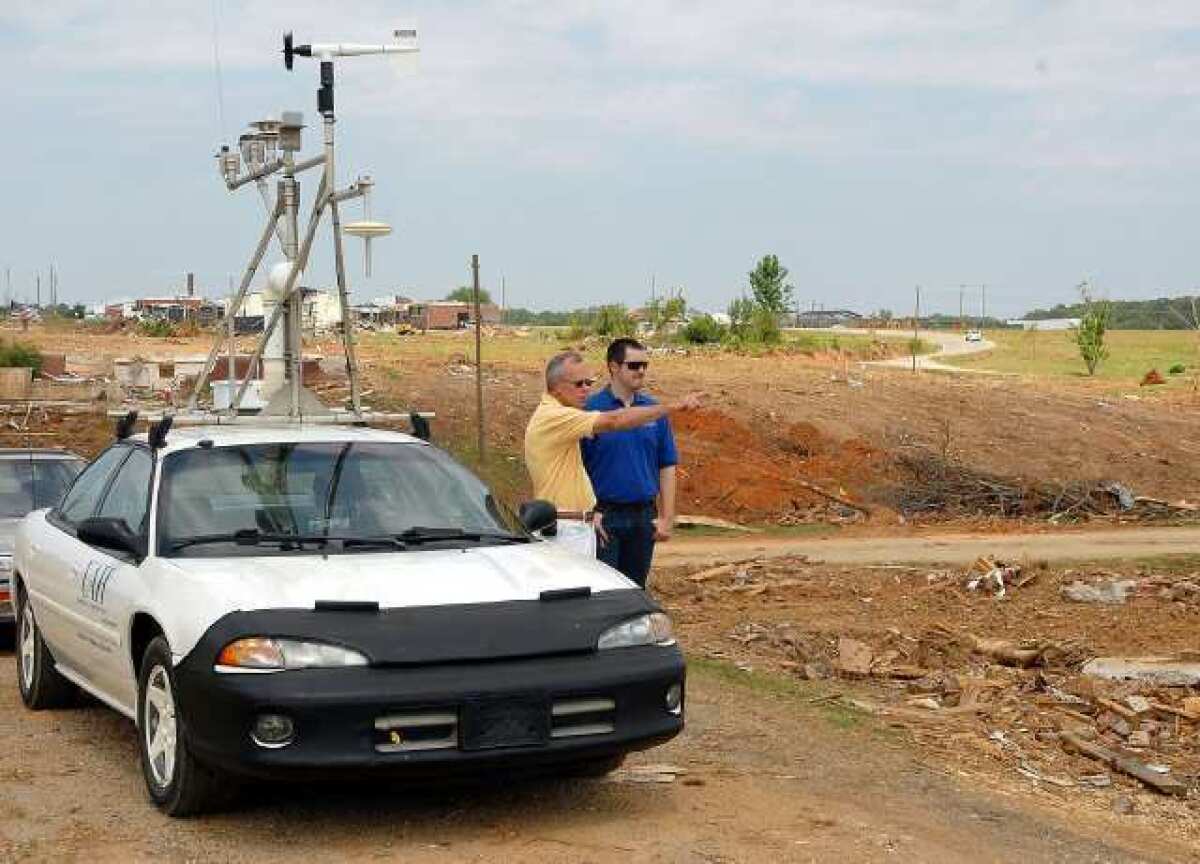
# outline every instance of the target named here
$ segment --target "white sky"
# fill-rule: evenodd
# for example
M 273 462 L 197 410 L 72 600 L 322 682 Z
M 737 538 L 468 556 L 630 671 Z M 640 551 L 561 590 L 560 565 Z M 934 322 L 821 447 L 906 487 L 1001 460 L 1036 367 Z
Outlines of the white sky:
M 660 287 L 681 286 L 695 307 L 719 309 L 744 288 L 746 272 L 764 252 L 780 255 L 805 306 L 908 309 L 917 283 L 931 311 L 957 312 L 960 284 L 988 283 L 988 309 L 1002 315 L 1073 298 L 1073 286 L 1086 276 L 1112 297 L 1147 297 L 1184 293 L 1196 287 L 1194 226 L 1200 113 L 1200 3 L 1108 0 L 776 2 L 435 3 L 195 0 L 6 0 L 0 8 L 0 71 L 6 84 L 0 155 L 7 194 L 0 205 L 0 280 L 11 267 L 14 295 L 32 298 L 35 273 L 56 264 L 64 299 L 91 300 L 171 290 L 190 269 L 213 295 L 240 271 L 256 239 L 261 210 L 252 188 L 231 196 L 217 178 L 211 154 L 255 118 L 293 108 L 315 125 L 316 64 L 286 74 L 279 57 L 280 34 L 292 28 L 300 41 L 382 41 L 397 23 L 416 19 L 424 47 L 418 74 L 398 78 L 380 58 L 347 62 L 339 66 L 339 170 L 343 183 L 362 171 L 377 178 L 374 214 L 394 224 L 396 234 L 375 244 L 375 275 L 363 280 L 357 240 L 348 243 L 356 299 L 403 289 L 432 298 L 467 280 L 470 253 L 481 254 L 485 284 L 496 290 L 504 273 L 510 305 L 553 308 L 646 299 L 652 274 Z M 331 280 L 327 234 L 309 272 L 312 285 Z M 220 56 L 223 98 L 219 103 L 213 53 Z M 308 129 L 307 151 L 319 144 L 316 127 Z

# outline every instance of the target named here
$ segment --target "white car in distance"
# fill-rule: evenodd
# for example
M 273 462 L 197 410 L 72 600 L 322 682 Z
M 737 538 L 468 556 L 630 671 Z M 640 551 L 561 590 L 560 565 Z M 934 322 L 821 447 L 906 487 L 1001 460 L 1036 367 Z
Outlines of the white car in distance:
M 223 802 L 239 777 L 290 778 L 388 772 L 422 776 L 531 769 L 599 773 L 616 766 L 625 753 L 665 741 L 682 730 L 685 668 L 666 615 L 647 595 L 618 572 L 535 535 L 556 519 L 552 504 L 534 501 L 514 516 L 480 481 L 441 450 L 410 435 L 351 426 L 219 426 L 170 429 L 167 422 L 111 445 L 82 472 L 57 508 L 29 515 L 18 531 L 13 571 L 19 691 L 32 710 L 69 706 L 78 687 L 135 721 L 142 773 L 151 800 L 171 816 L 199 812 Z

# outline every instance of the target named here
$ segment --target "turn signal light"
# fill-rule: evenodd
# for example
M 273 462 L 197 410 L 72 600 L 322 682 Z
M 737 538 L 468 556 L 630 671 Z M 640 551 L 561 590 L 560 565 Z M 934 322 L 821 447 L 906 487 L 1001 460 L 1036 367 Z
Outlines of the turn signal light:
M 226 645 L 218 655 L 217 664 L 221 666 L 240 668 L 277 669 L 284 667 L 284 658 L 275 639 L 252 637 L 237 640 Z

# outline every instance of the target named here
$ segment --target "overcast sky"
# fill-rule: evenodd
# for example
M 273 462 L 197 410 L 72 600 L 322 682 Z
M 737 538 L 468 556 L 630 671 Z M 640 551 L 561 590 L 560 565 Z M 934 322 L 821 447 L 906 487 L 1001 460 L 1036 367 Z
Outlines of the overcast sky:
M 4 82 L 0 277 L 11 267 L 14 295 L 32 297 L 34 273 L 56 263 L 63 299 L 90 300 L 169 291 L 192 269 L 207 294 L 223 293 L 230 274 L 239 274 L 260 231 L 261 205 L 251 187 L 231 196 L 218 180 L 211 154 L 253 119 L 294 108 L 315 125 L 316 65 L 302 60 L 287 74 L 278 55 L 281 32 L 292 28 L 299 41 L 383 41 L 397 23 L 416 20 L 423 49 L 418 73 L 401 77 L 379 57 L 339 64 L 339 172 L 344 183 L 361 171 L 376 177 L 375 216 L 393 223 L 394 236 L 376 243 L 374 278 L 363 279 L 358 241 L 347 238 L 356 299 L 407 289 L 434 298 L 469 279 L 469 255 L 479 252 L 488 288 L 506 277 L 509 304 L 545 309 L 646 299 L 650 284 L 681 286 L 694 306 L 720 310 L 745 287 L 745 273 L 764 252 L 781 256 L 804 306 L 909 309 L 918 283 L 928 309 L 957 312 L 960 285 L 987 283 L 988 311 L 1006 315 L 1074 297 L 1073 286 L 1086 276 L 1111 297 L 1149 297 L 1190 292 L 1197 284 L 1197 187 L 1200 146 L 1200 4 L 1192 0 L 978 0 L 821 0 L 696 3 L 643 1 L 470 3 L 193 0 L 4 0 L 0 7 L 0 69 Z M 312 285 L 332 279 L 326 232 L 307 278 Z M 320 130 L 309 125 L 305 150 L 316 150 Z

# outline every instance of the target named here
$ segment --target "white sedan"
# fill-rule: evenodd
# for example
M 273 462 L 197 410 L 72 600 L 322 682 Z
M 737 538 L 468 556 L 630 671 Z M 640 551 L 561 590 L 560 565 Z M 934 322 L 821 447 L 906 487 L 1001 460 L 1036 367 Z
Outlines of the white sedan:
M 153 803 L 172 816 L 199 812 L 221 801 L 238 775 L 270 778 L 389 771 L 424 775 L 537 768 L 592 773 L 612 768 L 625 753 L 667 740 L 683 728 L 684 662 L 662 609 L 616 571 L 542 540 L 533 533 L 555 521 L 552 505 L 535 501 L 517 517 L 493 497 L 479 480 L 436 447 L 408 435 L 354 427 L 195 427 L 171 431 L 165 425 L 115 443 L 86 467 L 57 508 L 28 515 L 18 533 L 14 562 L 18 681 L 23 702 L 32 709 L 69 706 L 79 687 L 135 721 L 145 783 Z

